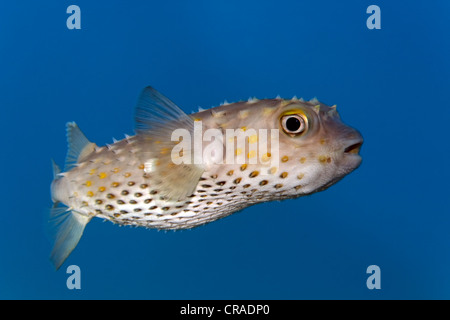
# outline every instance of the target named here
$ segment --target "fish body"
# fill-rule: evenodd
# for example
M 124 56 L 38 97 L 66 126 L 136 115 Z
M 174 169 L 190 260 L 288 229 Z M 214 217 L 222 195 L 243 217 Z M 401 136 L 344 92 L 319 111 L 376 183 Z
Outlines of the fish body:
M 106 219 L 121 225 L 130 225 L 161 229 L 182 229 L 191 228 L 217 220 L 256 203 L 294 198 L 326 189 L 359 166 L 362 160 L 358 153 L 363 140 L 359 132 L 342 123 L 335 107 L 330 107 L 315 100 L 256 99 L 224 105 L 189 115 L 184 114 L 176 105 L 152 88 L 147 87 L 140 96 L 136 113 L 136 134 L 107 146 L 99 147 L 87 140 L 75 123 L 67 123 L 69 147 L 64 173 L 55 166 L 55 177 L 51 187 L 54 204 L 51 221 L 55 235 L 55 243 L 51 258 L 56 267 L 60 266 L 77 244 L 87 223 L 94 217 Z M 186 135 L 174 135 L 175 131 Z

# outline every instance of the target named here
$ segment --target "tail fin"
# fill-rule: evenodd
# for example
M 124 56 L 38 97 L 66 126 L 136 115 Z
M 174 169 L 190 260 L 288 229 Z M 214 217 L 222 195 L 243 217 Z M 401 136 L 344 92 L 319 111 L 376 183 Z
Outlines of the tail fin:
M 56 269 L 60 267 L 77 245 L 84 231 L 86 224 L 90 221 L 91 217 L 73 210 L 64 206 L 60 205 L 60 201 L 65 202 L 66 197 L 65 192 L 67 189 L 67 183 L 64 179 L 60 169 L 53 160 L 53 170 L 54 180 L 52 184 L 52 199 L 54 204 L 50 211 L 50 215 L 48 221 L 48 233 L 51 237 L 53 242 L 53 247 L 50 258 Z M 70 122 L 66 124 L 67 131 L 68 149 L 64 171 L 68 171 L 74 167 L 82 159 L 95 150 L 96 145 L 88 140 L 78 127 L 75 122 Z
M 90 221 L 91 217 L 75 212 L 66 207 L 60 207 L 56 202 L 54 207 L 50 209 L 49 226 L 49 233 L 52 237 L 53 241 L 53 247 L 50 258 L 56 269 L 60 267 L 77 245 L 83 233 L 86 224 Z

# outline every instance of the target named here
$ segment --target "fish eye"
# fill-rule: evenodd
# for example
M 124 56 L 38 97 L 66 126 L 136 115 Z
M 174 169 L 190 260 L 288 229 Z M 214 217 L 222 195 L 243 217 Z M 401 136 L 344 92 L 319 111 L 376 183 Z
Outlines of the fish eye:
M 281 118 L 281 124 L 284 131 L 288 134 L 293 135 L 297 135 L 302 133 L 306 130 L 307 124 L 307 122 L 304 116 L 296 114 L 292 114 L 290 115 L 286 115 Z

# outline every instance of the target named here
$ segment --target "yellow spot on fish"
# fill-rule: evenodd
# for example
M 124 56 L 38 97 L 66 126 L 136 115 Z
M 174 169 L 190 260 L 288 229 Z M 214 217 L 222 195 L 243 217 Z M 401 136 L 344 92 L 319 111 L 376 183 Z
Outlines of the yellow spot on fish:
M 254 158 L 256 156 L 256 152 L 257 151 L 254 150 L 250 151 L 247 155 L 248 158 Z
M 101 179 L 105 179 L 107 176 L 108 175 L 104 172 L 100 172 L 102 173 L 99 173 L 99 178 Z
M 129 176 L 130 178 L 131 174 L 130 172 L 126 172 L 125 174 L 124 172 L 124 177 L 128 178 Z
M 85 184 L 88 188 L 89 187 L 92 185 L 92 181 L 88 180 L 88 182 L 87 180 Z
M 320 144 L 323 145 L 326 143 L 326 139 L 322 139 L 324 138 L 320 139 Z
M 98 188 L 99 193 L 100 192 L 103 192 L 107 189 L 103 186 L 102 186 Z
M 275 110 L 274 108 L 267 108 L 267 107 L 263 109 L 263 116 L 268 116 L 272 114 Z
M 247 166 L 247 164 L 243 164 L 240 168 L 241 172 L 242 171 L 246 170 Z
M 282 162 L 287 162 L 289 159 L 289 157 L 287 156 L 283 156 L 281 159 Z
M 253 135 L 248 138 L 249 139 L 249 143 L 256 143 L 258 141 L 258 137 L 257 135 Z
M 297 177 L 300 181 L 304 176 L 304 173 L 300 173 L 300 175 L 299 173 Z
M 113 182 L 112 185 L 112 187 L 117 187 L 121 184 L 118 182 Z
M 327 157 L 323 155 L 322 155 L 318 157 L 318 161 L 323 164 L 327 162 Z
M 300 158 L 300 163 L 305 163 L 306 162 L 306 158 L 305 157 L 301 157 L 303 158 Z
M 117 167 L 112 170 L 115 174 L 116 173 L 120 172 L 120 168 Z
M 94 195 L 95 194 L 91 191 L 88 191 L 87 194 L 88 197 L 93 197 Z
M 89 172 L 90 175 L 94 175 L 96 173 L 96 169 L 91 169 Z
M 273 174 L 275 174 L 278 170 L 278 168 L 277 167 L 273 167 L 270 169 L 270 173 Z
M 176 166 L 177 165 L 172 162 L 171 162 L 167 164 L 167 168 L 172 169 L 176 167 Z
M 245 126 L 241 127 L 240 129 L 245 132 L 247 129 L 247 127 Z
M 288 173 L 286 172 L 284 172 L 280 174 L 281 179 L 282 178 L 286 178 L 288 175 Z
M 224 111 L 216 111 L 213 109 L 211 109 L 211 115 L 215 118 L 220 118 L 226 115 L 226 112 Z
M 160 154 L 162 154 L 163 155 L 168 153 L 170 149 L 166 147 L 167 148 L 163 148 L 160 150 Z
M 244 119 L 248 117 L 250 113 L 249 110 L 241 110 L 238 115 L 239 119 Z
M 199 118 L 194 118 L 194 121 L 198 121 L 197 122 L 202 120 Z
M 269 161 L 271 157 L 271 153 L 267 153 L 263 155 L 262 154 L 262 159 L 260 159 L 264 162 L 265 162 Z
M 253 178 L 254 177 L 258 176 L 259 174 L 259 172 L 258 171 L 254 171 L 250 173 L 249 177 Z
M 140 164 L 138 168 L 142 170 L 146 167 L 145 166 L 144 164 Z
M 238 155 L 242 154 L 242 149 L 241 148 L 237 148 L 235 152 L 236 155 Z

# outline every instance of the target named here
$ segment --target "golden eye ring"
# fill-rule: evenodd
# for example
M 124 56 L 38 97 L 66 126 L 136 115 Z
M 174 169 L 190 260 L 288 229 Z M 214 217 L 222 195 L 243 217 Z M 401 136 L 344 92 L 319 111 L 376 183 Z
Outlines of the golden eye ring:
M 284 132 L 290 135 L 296 136 L 301 134 L 305 132 L 307 129 L 308 124 L 307 120 L 305 116 L 300 114 L 287 114 L 282 116 L 280 120 L 281 124 L 281 126 Z

